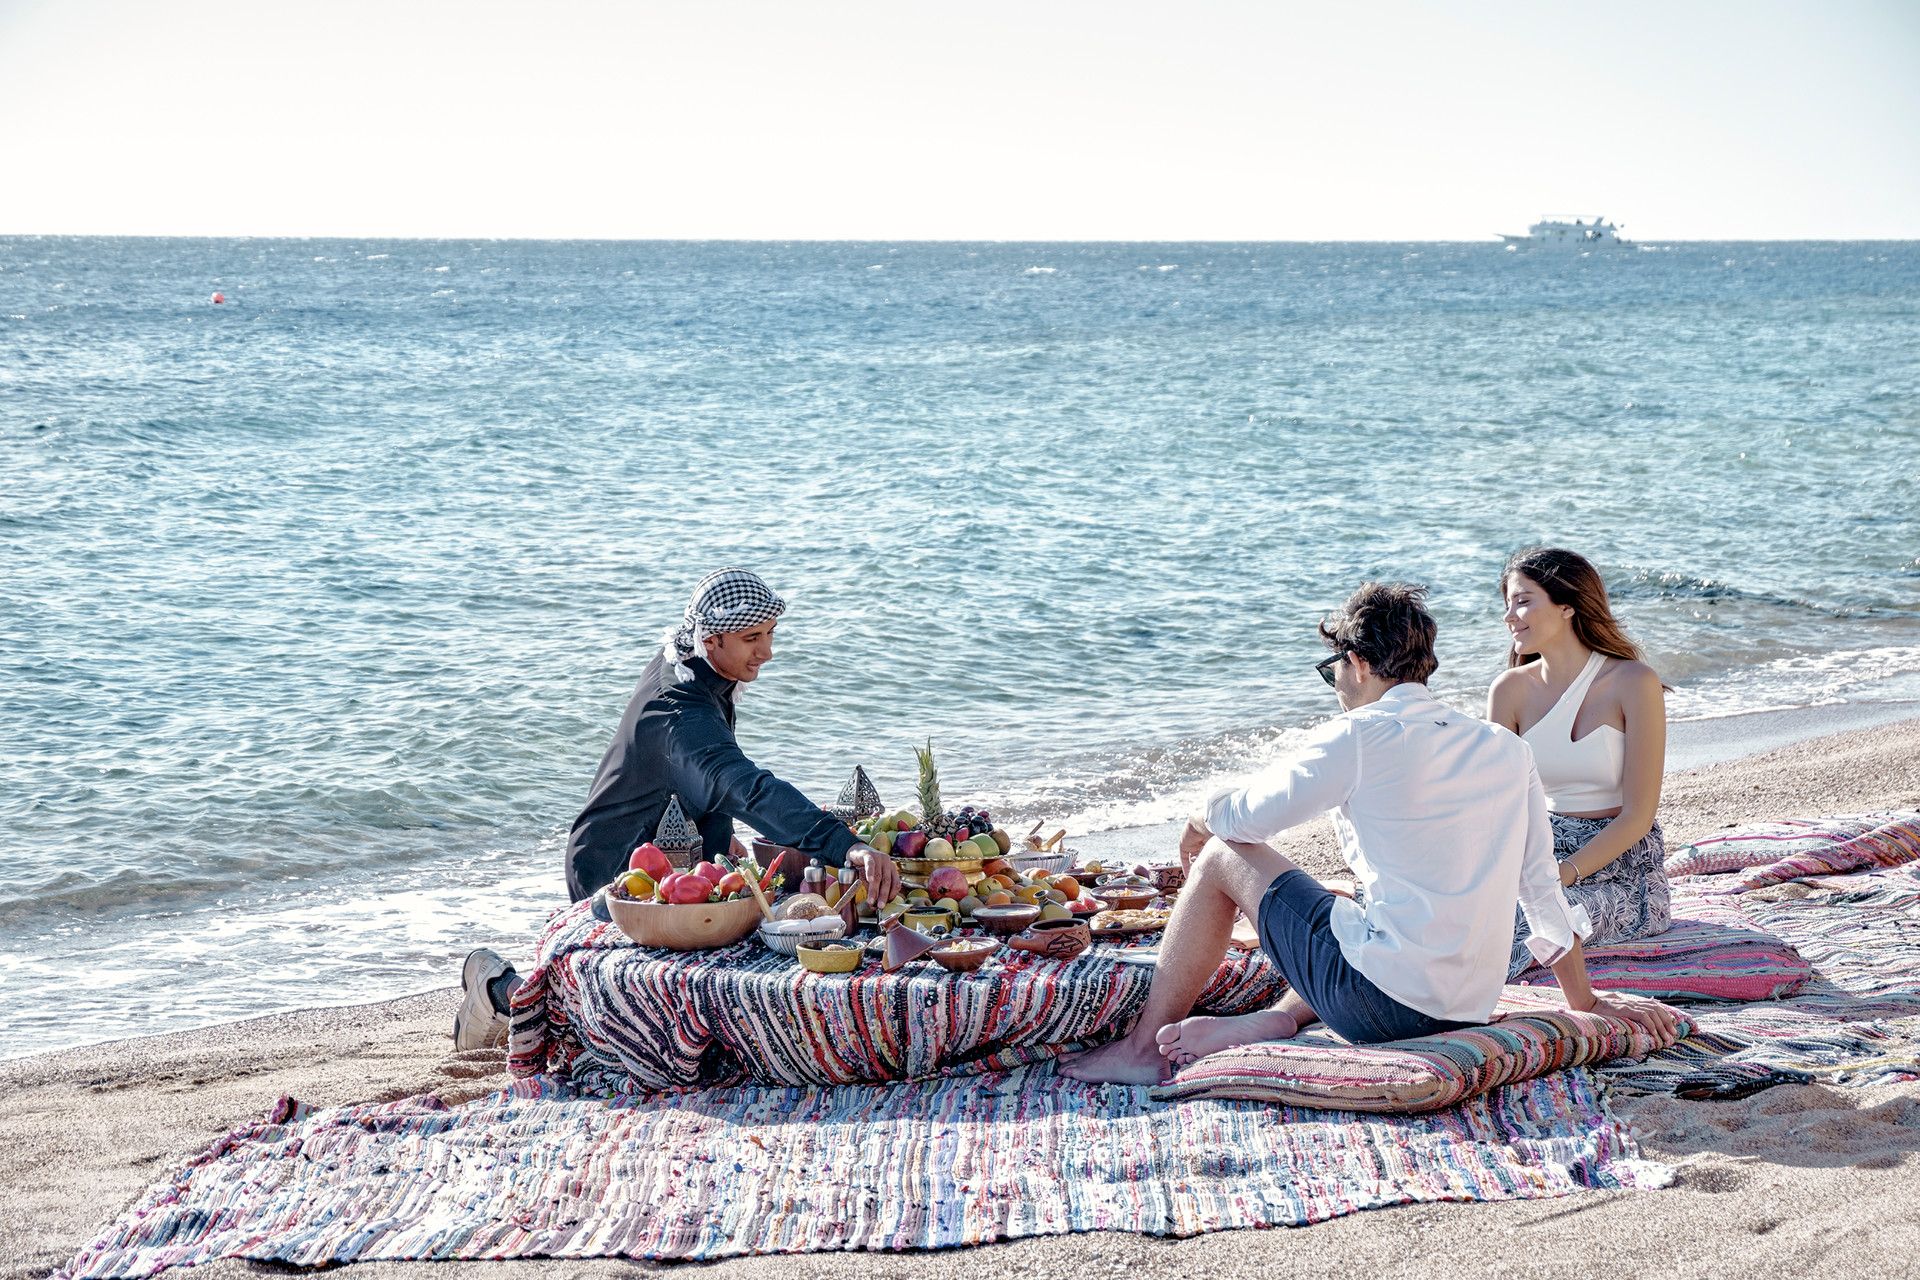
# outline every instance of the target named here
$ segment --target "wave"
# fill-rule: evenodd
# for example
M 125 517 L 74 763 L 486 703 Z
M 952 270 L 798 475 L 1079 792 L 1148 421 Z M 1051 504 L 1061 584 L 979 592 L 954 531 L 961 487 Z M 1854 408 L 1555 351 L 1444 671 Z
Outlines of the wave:
M 1621 582 L 1609 584 L 1609 594 L 1616 600 L 1653 600 L 1686 601 L 1718 606 L 1748 604 L 1797 611 L 1835 619 L 1866 617 L 1920 617 L 1920 609 L 1866 604 L 1831 604 L 1778 592 L 1745 588 L 1720 580 L 1671 571 L 1637 570 Z

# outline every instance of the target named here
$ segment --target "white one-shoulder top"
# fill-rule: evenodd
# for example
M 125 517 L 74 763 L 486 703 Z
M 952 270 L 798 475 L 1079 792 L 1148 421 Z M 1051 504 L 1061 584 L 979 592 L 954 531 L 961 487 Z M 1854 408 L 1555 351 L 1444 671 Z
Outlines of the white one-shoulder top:
M 1596 651 L 1549 712 L 1521 736 L 1533 751 L 1536 767 L 1547 794 L 1549 811 L 1556 813 L 1582 813 L 1622 807 L 1624 800 L 1622 787 L 1625 755 L 1625 733 L 1606 724 L 1576 742 L 1572 737 L 1576 718 L 1586 694 L 1606 659 Z

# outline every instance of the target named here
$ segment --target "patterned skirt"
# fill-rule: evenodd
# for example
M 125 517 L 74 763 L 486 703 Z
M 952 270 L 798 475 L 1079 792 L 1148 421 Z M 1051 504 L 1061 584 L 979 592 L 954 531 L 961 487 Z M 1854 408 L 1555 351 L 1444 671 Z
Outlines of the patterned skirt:
M 1666 853 L 1662 829 L 1656 820 L 1647 835 L 1605 867 L 1564 890 L 1568 901 L 1587 910 L 1594 930 L 1584 945 L 1599 946 L 1661 934 L 1670 927 L 1669 883 L 1663 868 Z M 1613 820 L 1606 818 L 1578 818 L 1550 814 L 1556 860 L 1563 861 L 1576 854 Z M 1516 909 L 1516 930 L 1509 968 L 1510 979 L 1534 964 L 1526 945 L 1528 929 L 1523 916 Z

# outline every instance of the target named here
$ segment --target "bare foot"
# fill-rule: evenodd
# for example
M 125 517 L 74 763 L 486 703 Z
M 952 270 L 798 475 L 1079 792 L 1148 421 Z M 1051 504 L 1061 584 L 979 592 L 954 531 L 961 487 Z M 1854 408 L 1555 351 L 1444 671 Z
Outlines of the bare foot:
M 1234 1017 L 1193 1016 L 1161 1028 L 1156 1037 L 1158 1052 L 1177 1068 L 1183 1067 L 1205 1056 L 1245 1044 L 1289 1038 L 1299 1032 L 1299 1024 L 1290 1013 L 1275 1009 Z
M 1067 1060 L 1059 1067 L 1062 1074 L 1084 1082 L 1132 1085 L 1152 1085 L 1161 1082 L 1165 1071 L 1165 1060 L 1150 1045 L 1138 1045 L 1130 1035 Z

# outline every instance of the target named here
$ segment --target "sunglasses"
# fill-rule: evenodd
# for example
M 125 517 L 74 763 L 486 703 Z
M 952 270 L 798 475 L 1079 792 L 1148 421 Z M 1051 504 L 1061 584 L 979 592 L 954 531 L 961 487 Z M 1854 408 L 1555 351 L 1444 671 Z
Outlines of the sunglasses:
M 1315 670 L 1329 687 L 1334 687 L 1336 682 L 1336 676 L 1333 668 L 1347 655 L 1344 650 L 1332 655 L 1315 665 Z

